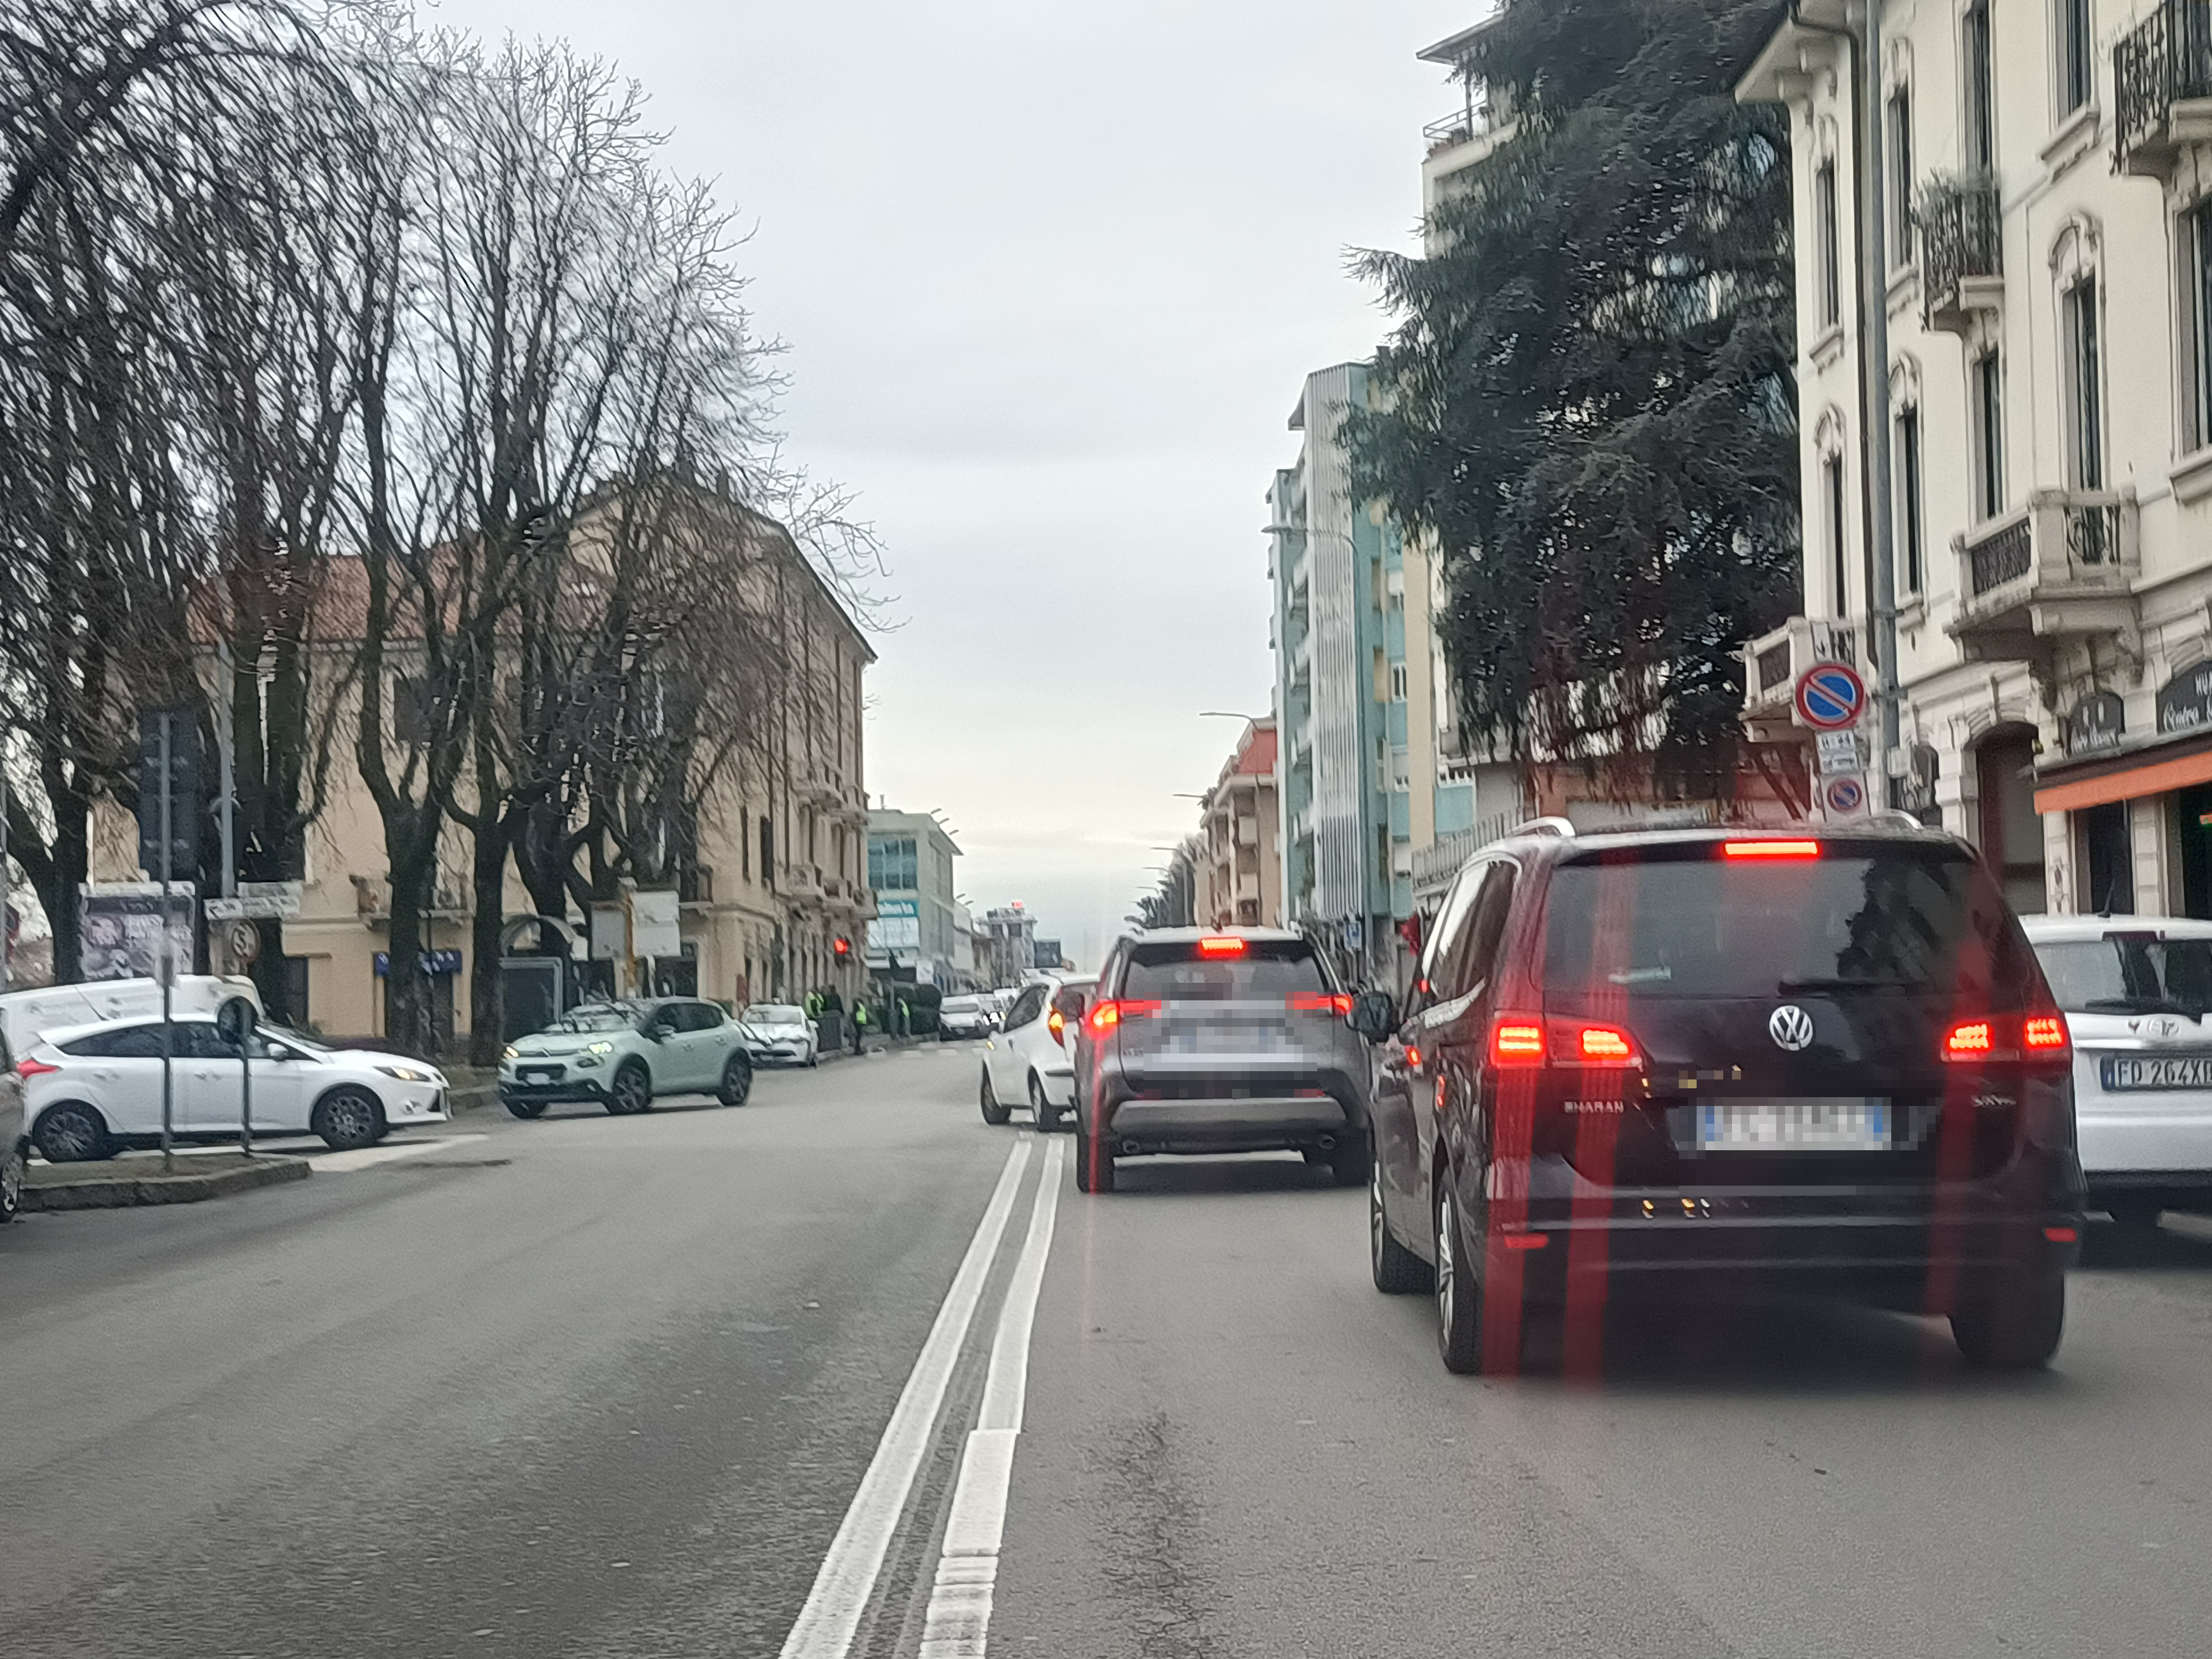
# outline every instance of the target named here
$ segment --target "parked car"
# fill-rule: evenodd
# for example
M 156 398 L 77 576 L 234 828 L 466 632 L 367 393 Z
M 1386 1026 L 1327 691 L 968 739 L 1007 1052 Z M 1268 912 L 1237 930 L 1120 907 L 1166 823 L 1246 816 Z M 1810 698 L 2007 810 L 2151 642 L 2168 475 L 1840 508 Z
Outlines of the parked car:
M 13 1220 L 19 1212 L 30 1146 L 24 1085 L 16 1069 L 13 1049 L 3 1030 L 0 1030 L 0 1224 Z
M 752 1087 L 754 1067 L 741 1028 L 720 1006 L 694 999 L 668 998 L 580 1004 L 544 1030 L 520 1039 L 504 1050 L 497 1083 L 502 1103 L 517 1118 L 537 1118 L 556 1102 L 599 1103 L 611 1115 L 647 1112 L 661 1096 L 712 1092 L 728 1106 L 743 1106 Z
M 2078 1140 L 2090 1209 L 2103 1209 L 2121 1226 L 2143 1230 L 2155 1227 L 2164 1209 L 2212 1206 L 2212 922 L 2164 917 L 2039 915 L 2022 923 L 2069 1027 L 2075 1056 L 2074 1085 Z
M 820 1042 L 818 1028 L 800 1006 L 763 1003 L 750 1006 L 738 1021 L 747 1052 L 755 1065 L 788 1065 L 814 1067 L 818 1062 Z
M 986 1039 L 980 1091 L 981 1114 L 987 1123 L 1005 1124 L 1018 1103 L 1026 1103 L 1038 1130 L 1055 1128 L 1062 1112 L 1073 1109 L 1075 1097 L 1073 1040 L 1064 1016 L 1052 1006 L 1052 998 L 1062 989 L 1086 990 L 1095 981 L 1055 975 L 1039 978 L 1022 990 L 1012 1001 L 1001 1030 Z
M 1455 1372 L 1517 1363 L 1524 1309 L 1536 1304 L 1598 1307 L 1612 1285 L 1662 1280 L 1708 1291 L 1750 1285 L 1825 1288 L 1905 1310 L 1944 1312 L 1967 1360 L 1995 1368 L 2041 1366 L 2057 1348 L 2084 1210 L 2068 1028 L 2018 922 L 1971 847 L 1938 833 L 1872 826 L 1812 835 L 1708 830 L 1578 834 L 1547 820 L 1479 851 L 1458 875 L 1428 939 L 1408 1008 L 1380 994 L 1361 998 L 1354 1020 L 1379 1045 L 1372 1104 L 1378 1154 L 1370 1187 L 1370 1269 L 1385 1292 L 1433 1287 L 1442 1358 Z
M 1101 1194 L 1114 1191 L 1117 1159 L 1145 1155 L 1296 1151 L 1331 1169 L 1340 1185 L 1364 1184 L 1369 1157 L 1366 1047 L 1347 1025 L 1353 1002 L 1310 942 L 1297 933 L 1257 929 L 1212 932 L 1185 928 L 1150 931 L 1120 942 L 1109 954 L 1093 994 L 1063 988 L 1055 1006 L 1081 1030 L 1076 1053 L 1079 1189 Z
M 0 1032 L 14 1053 L 24 1054 L 49 1030 L 82 1027 L 106 1021 L 159 1016 L 163 1006 L 159 981 L 148 977 L 89 981 L 0 994 Z M 211 1016 L 228 1000 L 241 998 L 252 1005 L 258 1019 L 264 1009 L 257 985 L 246 977 L 185 975 L 173 980 L 170 1001 L 173 1016 Z
M 939 1009 L 939 1034 L 942 1041 L 977 1039 L 989 1036 L 994 1028 L 993 1015 L 984 998 L 974 995 L 961 995 L 945 999 Z
M 214 1018 L 198 1015 L 173 1021 L 169 1030 L 173 1135 L 184 1142 L 238 1139 L 244 1103 L 244 1065 L 252 1066 L 252 1122 L 256 1133 L 314 1133 L 335 1150 L 350 1150 L 372 1145 L 396 1127 L 448 1121 L 449 1086 L 441 1070 L 428 1062 L 386 1053 L 331 1048 L 289 1030 L 265 1026 L 247 1039 L 248 1060 L 219 1033 Z M 52 1031 L 21 1062 L 33 1144 L 50 1163 L 108 1158 L 126 1146 L 158 1145 L 162 1122 L 161 1021 L 131 1019 Z

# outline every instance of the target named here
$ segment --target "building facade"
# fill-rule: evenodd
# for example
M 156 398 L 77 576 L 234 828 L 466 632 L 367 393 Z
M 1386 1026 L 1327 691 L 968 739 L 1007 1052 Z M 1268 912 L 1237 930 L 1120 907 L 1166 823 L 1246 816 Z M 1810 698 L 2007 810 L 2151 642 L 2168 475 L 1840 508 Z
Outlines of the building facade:
M 1795 167 L 1806 614 L 1746 650 L 1748 719 L 1781 727 L 1790 684 L 1807 661 L 1839 656 L 1875 677 L 1872 444 L 1889 457 L 1900 708 L 1899 749 L 1876 758 L 1904 805 L 1977 842 L 2022 910 L 2212 913 L 2212 14 L 2199 0 L 1961 0 L 1939 6 L 1884 0 L 1881 60 L 1869 64 L 1857 5 L 1802 0 L 1741 82 L 1738 96 L 1789 106 Z M 1872 321 L 1861 301 L 1869 262 L 1878 262 L 1887 335 L 1887 429 L 1871 431 L 1861 383 Z M 1867 77 L 1879 77 L 1881 213 L 1860 169 L 1860 113 Z
M 1200 926 L 1279 927 L 1282 915 L 1279 805 L 1277 798 L 1278 730 L 1273 720 L 1249 724 L 1204 802 L 1200 832 L 1202 849 L 1196 872 L 1194 914 Z
M 973 936 L 978 982 L 989 988 L 1007 988 L 1024 984 L 1026 975 L 1035 971 L 1036 921 L 1019 902 L 987 911 Z
M 869 812 L 868 871 L 878 915 L 868 928 L 867 955 L 871 970 L 913 969 L 918 980 L 950 992 L 966 983 L 963 958 L 970 949 L 963 934 L 955 866 L 962 850 L 933 816 L 877 808 Z

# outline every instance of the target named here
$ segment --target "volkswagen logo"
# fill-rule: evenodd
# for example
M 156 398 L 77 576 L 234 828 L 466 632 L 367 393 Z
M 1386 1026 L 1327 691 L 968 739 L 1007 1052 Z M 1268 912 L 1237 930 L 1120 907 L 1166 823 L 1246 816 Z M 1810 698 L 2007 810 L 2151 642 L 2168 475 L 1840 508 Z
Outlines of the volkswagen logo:
M 1769 1033 L 1778 1048 L 1792 1053 L 1802 1052 L 1811 1045 L 1815 1036 L 1813 1018 L 1803 1007 L 1795 1005 L 1785 1005 L 1774 1011 L 1768 1022 Z

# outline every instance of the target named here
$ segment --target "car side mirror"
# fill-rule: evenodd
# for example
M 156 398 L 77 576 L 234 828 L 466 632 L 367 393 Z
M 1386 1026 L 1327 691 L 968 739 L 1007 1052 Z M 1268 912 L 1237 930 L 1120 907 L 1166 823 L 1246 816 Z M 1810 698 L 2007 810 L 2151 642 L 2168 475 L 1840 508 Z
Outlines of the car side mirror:
M 1395 1000 L 1389 994 L 1377 991 L 1363 994 L 1356 999 L 1348 1022 L 1352 1029 L 1372 1043 L 1381 1043 L 1395 1033 L 1399 1023 Z
M 1065 1022 L 1073 1024 L 1079 1022 L 1086 1013 L 1087 1000 L 1084 992 L 1073 989 L 1063 989 L 1054 995 L 1051 1004 L 1052 1010 L 1060 1014 Z
M 647 1026 L 644 1034 L 650 1040 L 657 1043 L 665 1042 L 673 1030 L 673 1026 L 663 1021 L 654 1021 Z

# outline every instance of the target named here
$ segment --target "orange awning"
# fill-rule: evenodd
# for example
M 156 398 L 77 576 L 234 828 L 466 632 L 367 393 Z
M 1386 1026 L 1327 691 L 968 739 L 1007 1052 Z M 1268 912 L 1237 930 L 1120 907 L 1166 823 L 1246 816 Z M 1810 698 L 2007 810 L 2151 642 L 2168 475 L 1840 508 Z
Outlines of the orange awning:
M 2033 801 L 2038 813 L 2069 811 L 2136 799 L 2212 781 L 2212 749 L 2174 758 L 2153 762 L 2081 780 L 2056 783 L 2038 790 Z

